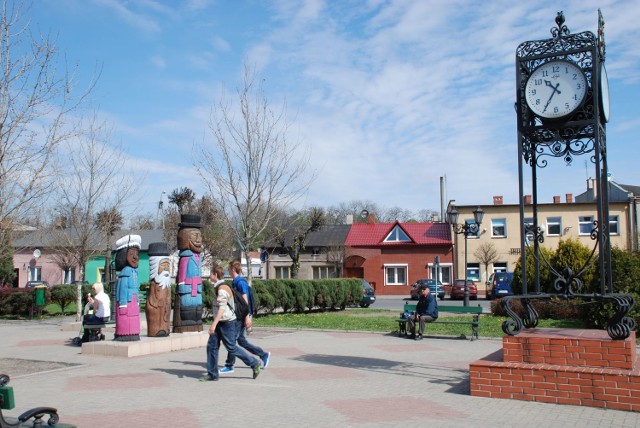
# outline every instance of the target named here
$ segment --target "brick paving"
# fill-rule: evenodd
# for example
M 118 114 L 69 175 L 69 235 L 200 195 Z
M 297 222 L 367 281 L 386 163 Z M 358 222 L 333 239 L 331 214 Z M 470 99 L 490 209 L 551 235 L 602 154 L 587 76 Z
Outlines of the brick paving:
M 300 330 L 256 329 L 250 340 L 272 353 L 271 362 L 256 380 L 251 379 L 251 371 L 242 364 L 237 365 L 235 373 L 222 376 L 219 382 L 197 382 L 205 370 L 205 348 L 198 348 L 130 358 L 83 355 L 78 347 L 68 346 L 68 340 L 77 333 L 62 330 L 63 319 L 40 321 L 0 321 L 0 373 L 10 374 L 17 407 L 4 413 L 14 417 L 31 407 L 50 406 L 59 409 L 60 422 L 83 427 L 180 426 L 189 427 L 260 425 L 264 427 L 404 427 L 411 425 L 442 427 L 621 427 L 640 426 L 640 414 L 618 410 L 474 397 L 469 394 L 469 363 L 501 349 L 503 341 L 483 338 L 474 342 L 458 338 L 426 337 L 421 342 L 400 338 L 396 334 L 358 333 Z

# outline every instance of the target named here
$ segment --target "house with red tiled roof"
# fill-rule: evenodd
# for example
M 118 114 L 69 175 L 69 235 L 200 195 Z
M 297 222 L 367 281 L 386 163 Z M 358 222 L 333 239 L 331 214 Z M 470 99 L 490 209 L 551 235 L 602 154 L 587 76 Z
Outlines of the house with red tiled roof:
M 352 224 L 345 242 L 344 276 L 364 278 L 374 286 L 377 295 L 390 295 L 409 296 L 411 285 L 419 279 L 436 277 L 435 263 L 438 259 L 440 281 L 444 284 L 453 282 L 453 256 L 450 225 L 442 222 L 410 223 L 394 222 L 390 223 L 377 223 L 371 218 L 369 222 Z

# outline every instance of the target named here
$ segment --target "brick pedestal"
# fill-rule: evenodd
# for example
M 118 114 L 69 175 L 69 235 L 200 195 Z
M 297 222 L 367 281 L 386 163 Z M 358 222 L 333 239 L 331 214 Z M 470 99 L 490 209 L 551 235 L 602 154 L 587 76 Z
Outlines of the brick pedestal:
M 613 341 L 604 330 L 550 329 L 533 329 L 524 331 L 516 336 L 504 336 L 503 349 L 470 364 L 471 395 L 476 396 L 588 406 L 640 412 L 640 370 L 636 354 L 635 331 L 624 341 Z

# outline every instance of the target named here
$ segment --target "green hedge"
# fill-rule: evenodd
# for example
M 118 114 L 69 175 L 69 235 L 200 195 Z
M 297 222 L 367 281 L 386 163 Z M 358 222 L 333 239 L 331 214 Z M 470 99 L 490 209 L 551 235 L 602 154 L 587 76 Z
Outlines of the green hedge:
M 291 279 L 281 280 L 277 279 L 263 280 L 255 279 L 252 283 L 255 301 L 254 305 L 257 311 L 273 313 L 278 310 L 297 313 L 306 312 L 316 309 L 344 309 L 348 306 L 358 304 L 362 295 L 362 284 L 359 279 L 349 278 L 336 279 L 310 280 Z M 31 314 L 34 297 L 34 289 L 1 289 L 0 294 L 0 315 L 22 316 L 26 317 Z M 76 302 L 77 296 L 77 285 L 56 285 L 46 291 L 46 301 L 55 303 L 59 305 L 63 314 L 68 307 Z M 203 306 L 209 311 L 213 306 L 214 294 L 212 282 L 203 280 Z M 89 284 L 82 287 L 83 304 L 85 303 L 84 296 L 92 290 Z M 146 289 L 149 283 L 141 284 L 141 289 Z M 172 287 L 173 295 L 176 287 Z
M 290 279 L 282 280 L 277 279 L 263 280 L 254 280 L 253 284 L 257 310 L 271 313 L 280 308 L 285 312 L 305 312 L 315 309 L 345 309 L 347 306 L 357 304 L 362 296 L 362 284 L 359 279 L 349 278 L 313 280 Z
M 272 313 L 278 310 L 297 313 L 306 312 L 315 309 L 345 309 L 347 306 L 357 304 L 362 296 L 362 284 L 359 279 L 346 278 L 342 279 L 309 280 L 291 279 L 276 279 L 264 280 L 256 279 L 252 281 L 253 292 L 255 301 L 254 306 L 257 311 Z M 207 308 L 211 308 L 213 304 L 213 285 L 207 280 L 203 280 L 203 305 Z M 227 285 L 231 285 L 229 280 Z
M 0 289 L 0 316 L 5 316 L 17 318 L 29 318 L 40 309 L 42 309 L 44 306 L 39 308 L 35 306 L 35 288 L 10 288 L 6 289 Z M 49 289 L 45 289 L 45 306 L 51 301 L 51 294 Z

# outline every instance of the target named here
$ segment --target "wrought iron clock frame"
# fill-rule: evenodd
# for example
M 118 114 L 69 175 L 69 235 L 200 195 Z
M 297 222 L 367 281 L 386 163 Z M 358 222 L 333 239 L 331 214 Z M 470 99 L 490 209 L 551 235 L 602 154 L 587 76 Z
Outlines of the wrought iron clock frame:
M 600 99 L 600 81 L 601 65 L 605 62 L 604 23 L 599 10 L 599 28 L 597 36 L 588 31 L 571 35 L 562 12 L 557 12 L 556 27 L 551 28 L 551 39 L 524 42 L 516 49 L 516 108 L 518 124 L 518 158 L 521 240 L 522 295 L 503 297 L 502 305 L 511 319 L 504 322 L 503 331 L 510 335 L 518 334 L 523 327 L 532 328 L 538 324 L 538 315 L 531 303 L 532 299 L 560 299 L 569 300 L 577 298 L 596 304 L 612 302 L 616 310 L 612 319 L 608 321 L 607 330 L 612 339 L 626 339 L 635 326 L 633 319 L 627 316 L 634 303 L 633 296 L 614 293 L 612 287 L 611 252 L 607 177 L 608 173 L 606 146 L 606 120 L 603 115 Z M 561 272 L 548 265 L 555 277 L 554 284 L 546 284 L 545 290 L 541 290 L 540 273 L 541 263 L 549 263 L 541 256 L 540 245 L 544 240 L 544 233 L 538 222 L 538 202 L 537 169 L 546 167 L 551 159 L 561 158 L 569 165 L 577 156 L 588 155 L 595 169 L 597 217 L 591 235 L 595 245 L 590 256 L 594 262 L 596 252 L 600 276 L 600 293 L 580 294 L 582 286 L 580 278 L 587 266 L 575 270 L 566 266 Z M 544 119 L 535 115 L 527 106 L 525 88 L 529 77 L 538 66 L 547 62 L 559 60 L 572 62 L 580 68 L 587 78 L 587 92 L 583 103 L 569 115 L 558 119 Z M 531 175 L 533 224 L 525 224 L 524 183 L 525 170 L 528 166 Z M 533 242 L 534 266 L 527 266 L 526 258 L 529 241 Z M 522 318 L 512 309 L 513 300 L 521 300 L 525 314 Z

